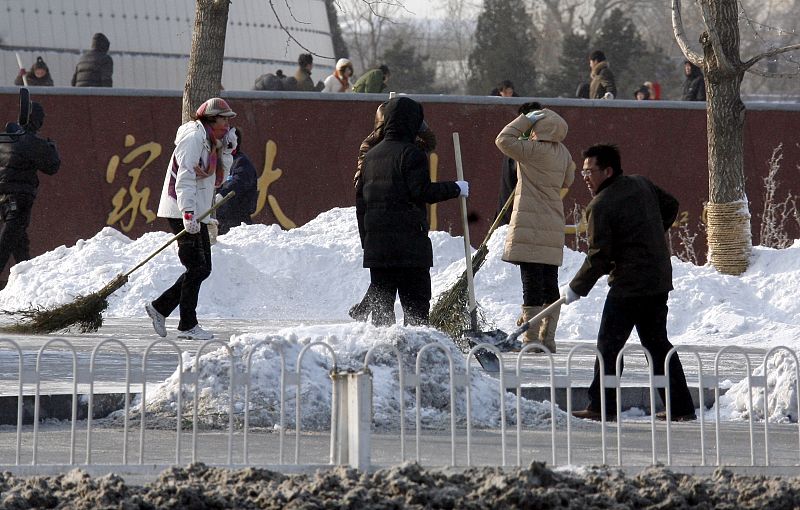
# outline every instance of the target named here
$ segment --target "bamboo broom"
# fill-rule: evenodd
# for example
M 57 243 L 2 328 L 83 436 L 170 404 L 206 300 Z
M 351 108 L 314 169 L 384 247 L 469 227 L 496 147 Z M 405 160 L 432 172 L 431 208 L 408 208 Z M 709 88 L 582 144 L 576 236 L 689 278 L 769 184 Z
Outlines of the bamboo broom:
M 174 242 L 187 233 L 185 229 L 170 239 L 155 251 L 129 271 L 118 275 L 98 291 L 85 295 L 81 295 L 71 302 L 54 308 L 37 308 L 15 311 L 2 311 L 8 315 L 20 316 L 24 319 L 11 325 L 0 327 L 0 331 L 22 334 L 44 334 L 67 329 L 77 325 L 78 330 L 83 333 L 97 331 L 102 325 L 102 313 L 108 306 L 107 298 L 126 283 L 130 275 L 139 269 Z M 220 201 L 215 204 L 207 211 L 197 218 L 198 222 L 205 218 L 234 196 L 236 192 L 230 192 Z

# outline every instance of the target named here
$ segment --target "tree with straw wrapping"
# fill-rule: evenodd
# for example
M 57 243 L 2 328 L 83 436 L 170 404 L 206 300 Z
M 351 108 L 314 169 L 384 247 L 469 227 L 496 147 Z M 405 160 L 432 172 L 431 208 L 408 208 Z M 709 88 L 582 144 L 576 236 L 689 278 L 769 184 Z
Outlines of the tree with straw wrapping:
M 752 248 L 750 216 L 745 189 L 743 146 L 745 107 L 741 99 L 740 86 L 746 72 L 767 76 L 783 76 L 778 73 L 758 70 L 754 64 L 788 52 L 800 50 L 800 44 L 771 48 L 745 61 L 741 60 L 739 27 L 740 15 L 748 20 L 746 12 L 740 10 L 737 0 L 702 0 L 698 2 L 703 29 L 700 39 L 702 51 L 698 52 L 691 47 L 684 31 L 681 0 L 672 0 L 672 21 L 674 36 L 687 60 L 702 70 L 705 78 L 708 140 L 709 200 L 705 207 L 709 261 L 720 273 L 738 275 L 747 269 Z

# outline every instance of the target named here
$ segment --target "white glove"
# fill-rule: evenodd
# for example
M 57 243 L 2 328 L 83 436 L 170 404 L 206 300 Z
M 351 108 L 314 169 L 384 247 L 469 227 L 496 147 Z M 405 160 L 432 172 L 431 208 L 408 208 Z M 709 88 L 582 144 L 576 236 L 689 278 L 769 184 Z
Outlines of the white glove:
M 615 98 L 614 94 L 610 92 L 606 92 L 603 97 L 602 99 L 608 99 L 612 100 Z
M 539 120 L 545 117 L 546 115 L 545 111 L 539 110 L 534 110 L 524 115 L 532 122 L 530 123 L 534 124 Z
M 566 285 L 561 288 L 560 293 L 560 297 L 565 298 L 565 304 L 569 305 L 570 304 L 580 299 L 582 297 L 576 293 L 569 285 Z
M 183 222 L 185 230 L 189 234 L 197 234 L 201 231 L 201 227 L 199 223 L 194 217 L 193 212 L 188 211 L 183 214 Z
M 462 197 L 468 197 L 469 195 L 469 185 L 467 181 L 455 181 L 455 182 L 458 186 L 460 190 L 459 196 Z
M 214 203 L 216 204 L 222 201 L 224 197 L 219 193 L 216 193 L 214 199 Z

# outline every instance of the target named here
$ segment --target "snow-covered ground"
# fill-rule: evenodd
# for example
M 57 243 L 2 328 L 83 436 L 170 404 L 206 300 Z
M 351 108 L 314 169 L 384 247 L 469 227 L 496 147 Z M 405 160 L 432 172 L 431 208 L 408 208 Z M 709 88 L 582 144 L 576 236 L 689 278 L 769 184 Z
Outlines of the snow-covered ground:
M 353 207 L 329 210 L 302 227 L 287 232 L 274 225 L 240 226 L 221 238 L 213 249 L 213 272 L 202 288 L 198 310 L 202 324 L 203 317 L 301 321 L 304 325 L 285 328 L 275 335 L 249 334 L 232 337 L 230 344 L 236 354 L 246 356 L 258 342 L 270 337 L 284 349 L 292 364 L 302 345 L 319 339 L 333 345 L 339 366 L 359 367 L 367 350 L 376 343 L 390 342 L 403 352 L 405 368 L 411 368 L 411 357 L 425 343 L 436 340 L 454 356 L 462 356 L 445 335 L 428 328 L 377 328 L 350 320 L 346 311 L 360 299 L 368 284 L 368 270 L 361 268 L 361 251 Z M 673 259 L 675 291 L 670 294 L 669 335 L 674 344 L 720 347 L 731 345 L 764 348 L 784 345 L 796 350 L 800 345 L 800 301 L 795 296 L 800 284 L 800 242 L 784 251 L 755 247 L 750 269 L 741 277 L 722 276 L 708 266 L 699 267 Z M 133 241 L 114 229 L 106 228 L 89 240 L 80 240 L 74 247 L 61 247 L 13 267 L 7 287 L 0 294 L 0 308 L 8 310 L 66 303 L 77 295 L 92 292 L 148 256 L 171 236 L 163 232 L 149 233 Z M 486 263 L 475 277 L 477 298 L 488 320 L 504 331 L 513 331 L 522 291 L 517 267 L 499 260 L 506 231 L 502 226 L 491 239 Z M 132 275 L 129 283 L 111 296 L 108 317 L 144 317 L 143 305 L 169 286 L 182 271 L 173 245 Z M 562 310 L 556 340 L 593 341 L 597 332 L 607 285 L 602 279 L 587 297 Z M 322 351 L 314 350 L 303 365 L 303 426 L 313 426 L 329 414 L 329 361 Z M 770 397 L 773 420 L 796 419 L 795 367 L 791 356 L 775 356 L 770 363 Z M 431 232 L 435 263 L 431 272 L 434 295 L 448 289 L 463 269 L 463 240 L 443 232 Z M 376 357 L 375 422 L 390 423 L 399 411 L 396 364 L 384 351 Z M 227 410 L 228 397 L 222 389 L 227 365 L 223 351 L 206 354 L 204 407 Z M 445 419 L 447 363 L 435 352 L 426 371 L 435 390 L 423 405 L 427 422 L 437 423 Z M 253 360 L 261 401 L 275 402 L 278 377 L 277 353 L 271 348 L 260 349 Z M 498 421 L 496 381 L 482 375 L 473 390 L 477 423 L 490 426 Z M 722 402 L 724 416 L 733 419 L 746 417 L 746 385 L 739 384 L 730 389 Z M 583 254 L 565 248 L 564 263 L 559 272 L 560 285 L 567 283 L 583 261 Z M 148 397 L 149 405 L 169 407 L 176 384 L 175 376 Z M 522 420 L 533 423 L 549 417 L 549 405 L 525 401 Z M 264 411 L 263 424 L 274 423 L 274 411 Z M 513 399 L 507 399 L 507 408 L 513 412 Z M 407 393 L 408 406 L 413 404 L 412 393 Z M 398 321 L 403 315 L 398 303 Z

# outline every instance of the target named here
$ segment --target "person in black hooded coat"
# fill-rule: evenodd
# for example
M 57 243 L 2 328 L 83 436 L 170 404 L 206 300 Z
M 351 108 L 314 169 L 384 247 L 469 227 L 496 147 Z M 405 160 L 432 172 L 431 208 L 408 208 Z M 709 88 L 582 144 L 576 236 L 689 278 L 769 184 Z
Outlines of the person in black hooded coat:
M 28 122 L 19 133 L 12 136 L 0 134 L 0 221 L 0 272 L 3 271 L 9 259 L 13 255 L 16 263 L 30 259 L 28 230 L 33 204 L 39 187 L 38 170 L 51 176 L 59 170 L 60 158 L 55 143 L 36 134 L 43 124 L 45 115 L 42 106 L 33 101 Z
M 73 76 L 71 82 L 71 86 L 82 87 L 112 87 L 113 62 L 112 57 L 107 54 L 110 47 L 110 41 L 103 33 L 95 33 L 92 39 L 92 49 L 82 54 L 78 62 Z
M 706 94 L 704 76 L 700 68 L 699 68 L 687 60 L 684 63 L 684 69 L 685 79 L 683 85 L 682 95 L 681 99 L 684 101 L 706 101 Z
M 217 218 L 219 222 L 219 235 L 225 234 L 232 228 L 243 224 L 252 224 L 251 215 L 255 213 L 258 195 L 257 184 L 258 179 L 256 169 L 247 155 L 243 152 L 242 141 L 242 132 L 240 128 L 234 127 L 237 139 L 237 146 L 233 153 L 233 163 L 230 169 L 228 178 L 217 191 L 223 198 L 231 192 L 235 192 L 233 199 L 220 206 L 217 212 Z
M 428 324 L 431 293 L 430 268 L 433 264 L 432 246 L 428 236 L 429 224 L 426 205 L 458 197 L 468 195 L 468 184 L 464 181 L 431 183 L 427 155 L 413 143 L 424 121 L 423 107 L 408 97 L 389 99 L 384 108 L 384 139 L 366 154 L 360 181 L 357 186 L 357 216 L 362 223 L 364 256 L 363 267 L 370 269 L 371 283 L 375 288 L 372 322 L 377 326 L 390 324 L 396 295 L 399 295 L 407 326 Z

